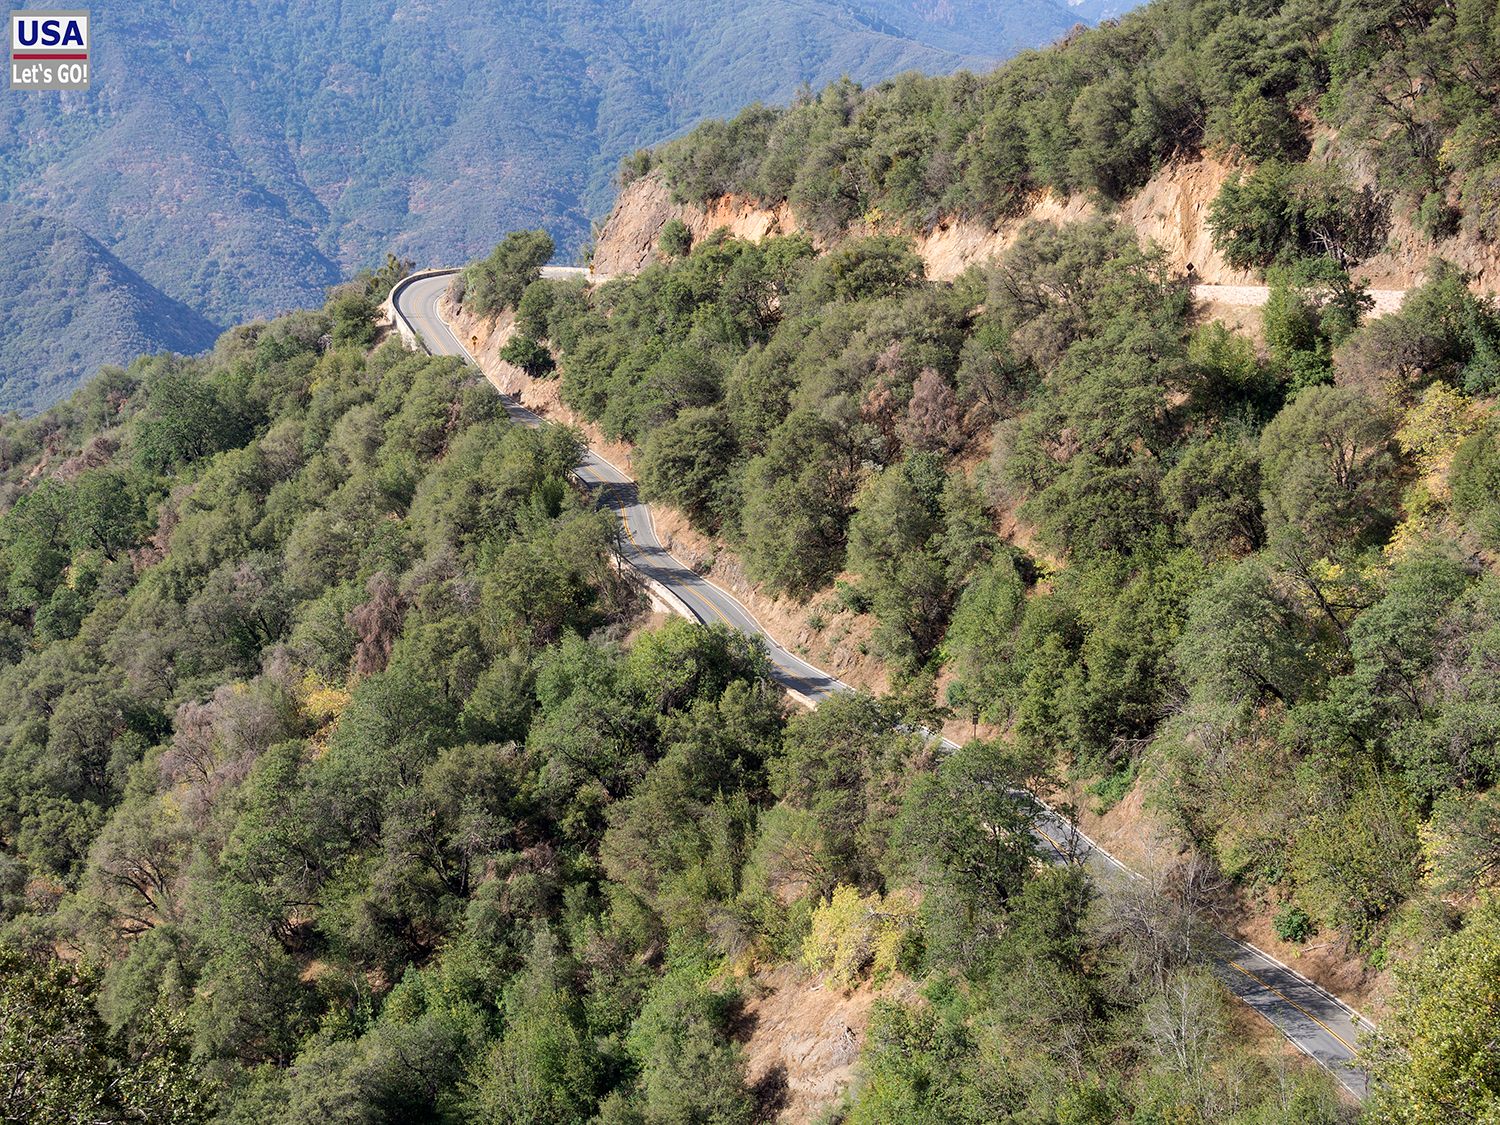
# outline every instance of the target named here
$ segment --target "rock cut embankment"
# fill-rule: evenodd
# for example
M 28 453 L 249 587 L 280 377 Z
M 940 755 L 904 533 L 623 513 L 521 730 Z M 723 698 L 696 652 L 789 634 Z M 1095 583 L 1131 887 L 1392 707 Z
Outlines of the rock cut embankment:
M 1135 194 L 1111 211 L 1146 241 L 1160 246 L 1172 271 L 1207 285 L 1233 287 L 1259 286 L 1262 280 L 1251 272 L 1232 268 L 1214 246 L 1208 222 L 1210 205 L 1236 166 L 1208 155 L 1170 161 Z M 621 190 L 597 240 L 594 264 L 602 277 L 636 272 L 655 258 L 662 228 L 675 217 L 685 223 L 696 242 L 721 227 L 737 238 L 753 240 L 800 230 L 794 210 L 785 201 L 769 205 L 745 196 L 725 195 L 704 205 L 674 202 L 661 174 L 650 174 Z M 1019 214 L 994 225 L 957 218 L 941 221 L 932 230 L 904 231 L 890 223 L 879 226 L 879 232 L 909 234 L 932 279 L 951 280 L 972 264 L 984 262 L 1005 252 L 1028 221 L 1076 222 L 1101 213 L 1101 205 L 1082 195 L 1062 196 L 1049 191 L 1042 193 Z M 1415 229 L 1408 214 L 1392 208 L 1386 247 L 1353 271 L 1375 290 L 1401 291 L 1420 283 L 1433 255 L 1449 259 L 1469 274 L 1479 292 L 1500 291 L 1500 245 L 1463 235 L 1434 241 Z M 850 234 L 875 233 L 877 228 L 865 227 Z

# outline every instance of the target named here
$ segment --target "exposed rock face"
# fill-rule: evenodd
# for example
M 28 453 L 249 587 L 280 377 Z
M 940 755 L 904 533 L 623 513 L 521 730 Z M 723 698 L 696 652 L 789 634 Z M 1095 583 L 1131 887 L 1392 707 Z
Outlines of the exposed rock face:
M 972 264 L 982 263 L 999 256 L 1011 245 L 1026 222 L 1036 220 L 1064 224 L 1084 219 L 1097 213 L 1097 207 L 1081 197 L 1062 197 L 1047 191 L 1028 206 L 1023 213 L 992 228 L 973 221 L 956 220 L 943 222 L 930 231 L 917 233 L 913 239 L 913 247 L 927 264 L 928 276 L 936 280 L 951 280 Z
M 1115 213 L 1134 228 L 1143 242 L 1155 242 L 1165 253 L 1171 270 L 1206 285 L 1236 287 L 1261 285 L 1253 272 L 1232 269 L 1214 247 L 1208 223 L 1209 207 L 1235 166 L 1207 155 L 1170 162 Z M 784 201 L 769 207 L 747 197 L 727 195 L 706 206 L 673 203 L 668 188 L 658 175 L 649 175 L 622 190 L 598 240 L 595 268 L 603 276 L 635 272 L 655 258 L 660 231 L 671 218 L 680 218 L 697 241 L 722 226 L 733 236 L 754 240 L 799 229 L 794 213 Z M 1070 223 L 1101 213 L 1098 204 L 1083 196 L 1062 197 L 1045 191 L 1021 214 L 992 227 L 966 220 L 943 221 L 930 231 L 914 232 L 913 246 L 927 264 L 929 278 L 951 280 L 969 266 L 1003 254 L 1028 220 Z M 1478 291 L 1500 291 L 1500 246 L 1463 235 L 1434 243 L 1415 229 L 1408 214 L 1392 212 L 1388 246 L 1353 272 L 1377 290 L 1404 290 L 1420 283 L 1431 256 L 1445 257 L 1470 274 Z M 879 229 L 899 233 L 888 224 Z
M 656 257 L 658 240 L 664 226 L 674 217 L 684 221 L 696 242 L 722 227 L 735 237 L 755 241 L 777 234 L 790 233 L 798 229 L 790 208 L 785 202 L 768 207 L 748 197 L 729 195 L 712 201 L 707 207 L 673 203 L 668 185 L 658 176 L 652 175 L 636 181 L 621 191 L 599 237 L 593 260 L 596 275 L 607 277 L 637 272 Z
M 1425 274 L 1428 263 L 1436 256 L 1454 264 L 1469 277 L 1471 288 L 1480 293 L 1500 293 L 1500 243 L 1482 240 L 1464 233 L 1434 241 L 1417 229 L 1410 211 L 1392 210 L 1387 243 L 1382 252 L 1361 263 L 1354 273 L 1374 288 L 1406 289 L 1420 283 Z
M 1203 284 L 1232 285 L 1259 284 L 1256 275 L 1230 267 L 1214 247 L 1208 219 L 1210 205 L 1235 167 L 1207 156 L 1191 160 L 1171 162 L 1120 208 L 1121 219 L 1134 227 L 1142 241 L 1153 241 L 1164 250 L 1175 273 L 1192 273 Z
M 785 201 L 769 207 L 747 197 L 728 195 L 705 206 L 673 203 L 668 187 L 658 175 L 648 175 L 622 190 L 598 240 L 594 262 L 596 271 L 604 276 L 635 272 L 654 259 L 662 227 L 674 217 L 684 222 L 697 240 L 722 227 L 734 236 L 754 240 L 799 229 L 795 215 Z M 1120 217 L 1163 248 L 1174 271 L 1186 274 L 1190 263 L 1199 281 L 1215 284 L 1248 284 L 1255 280 L 1250 274 L 1229 268 L 1215 249 L 1206 223 L 1208 207 L 1232 168 L 1209 157 L 1170 164 L 1119 210 Z M 933 230 L 913 234 L 913 246 L 927 263 L 929 276 L 942 281 L 955 277 L 971 264 L 983 262 L 1006 251 L 1026 221 L 1074 222 L 1099 213 L 1098 205 L 1083 196 L 1062 197 L 1045 191 L 1019 215 L 992 227 L 966 220 L 941 221 Z

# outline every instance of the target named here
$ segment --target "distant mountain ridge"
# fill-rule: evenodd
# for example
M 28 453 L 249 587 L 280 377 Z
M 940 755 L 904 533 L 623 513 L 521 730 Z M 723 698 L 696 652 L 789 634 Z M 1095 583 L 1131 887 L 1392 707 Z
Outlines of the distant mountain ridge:
M 76 228 L 22 208 L 0 205 L 0 411 L 36 412 L 71 390 L 81 377 L 106 364 L 124 364 L 142 353 L 165 350 L 193 353 L 211 346 L 219 329 L 193 309 L 159 292 L 92 238 Z
M 623 155 L 754 101 L 786 102 L 803 84 L 820 85 L 844 75 L 870 82 L 910 69 L 933 73 L 986 68 L 1020 49 L 1058 38 L 1083 16 L 1062 0 L 732 0 L 708 6 L 669 0 L 522 0 L 502 6 L 476 6 L 457 0 L 382 0 L 356 5 L 304 0 L 275 5 L 146 0 L 95 13 L 93 87 L 84 95 L 11 95 L 0 101 L 0 197 L 82 230 L 161 295 L 219 326 L 319 302 L 328 286 L 391 249 L 424 262 L 468 260 L 511 229 L 544 226 L 571 258 L 612 201 L 611 174 Z M 41 394 L 17 393 L 14 402 L 50 402 L 93 368 L 90 364 L 37 372 Z M 152 344 L 168 347 L 183 334 L 166 329 Z M 25 383 L 28 372 L 6 368 L 6 385 Z

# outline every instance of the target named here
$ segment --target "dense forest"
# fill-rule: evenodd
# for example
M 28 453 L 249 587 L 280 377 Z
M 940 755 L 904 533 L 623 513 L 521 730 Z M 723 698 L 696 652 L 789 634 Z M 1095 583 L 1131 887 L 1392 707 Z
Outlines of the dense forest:
M 1380 244 L 1391 207 L 1408 206 L 1430 233 L 1487 237 L 1495 123 L 1492 13 L 1480 7 L 1289 6 L 1279 11 L 1162 3 L 982 78 L 902 79 L 868 91 L 838 84 L 782 113 L 755 108 L 628 163 L 626 178 L 660 166 L 683 200 L 732 191 L 793 202 L 800 223 L 834 244 L 820 256 L 803 233 L 750 244 L 667 224 L 654 267 L 599 287 L 515 283 L 523 235 L 471 270 L 456 294 L 474 308 L 514 303 L 516 330 L 503 355 L 536 377 L 560 377 L 562 399 L 611 438 L 635 442 L 643 491 L 734 551 L 764 590 L 812 602 L 809 627 L 845 637 L 858 616 L 875 621 L 871 650 L 893 674 L 892 703 L 925 722 L 966 719 L 1034 769 L 1057 767 L 1105 808 L 1134 788 L 1190 853 L 1264 906 L 1283 941 L 1334 941 L 1395 982 L 1379 1043 L 1375 1120 L 1438 1121 L 1480 1118 L 1498 1095 L 1488 1073 L 1499 1014 L 1481 985 L 1500 963 L 1494 907 L 1500 726 L 1500 414 L 1500 311 L 1437 259 L 1398 314 L 1369 319 L 1370 299 L 1348 270 Z M 1263 269 L 1270 290 L 1258 341 L 1199 320 L 1187 284 L 1107 217 L 1065 227 L 1030 224 L 1000 260 L 936 285 L 903 239 L 853 229 L 884 213 L 919 225 L 949 214 L 1001 217 L 1041 185 L 1118 199 L 1173 153 L 1207 148 L 1245 162 L 1213 207 L 1215 242 L 1235 264 Z M 1185 117 L 1152 116 L 1163 90 L 1173 92 Z M 1358 157 L 1375 177 L 1358 190 L 1342 161 Z M 1413 97 L 1382 99 L 1399 72 Z M 994 1011 L 967 1010 L 968 1030 Z
M 820 631 L 866 622 L 893 689 L 800 710 L 783 698 L 752 638 L 656 616 L 614 553 L 619 525 L 576 480 L 578 433 L 513 425 L 477 371 L 380 340 L 375 311 L 404 263 L 334 289 L 324 307 L 230 330 L 201 358 L 160 355 L 106 370 L 46 415 L 0 424 L 0 942 L 0 1119 L 56 1122 L 572 1122 L 740 1125 L 776 1114 L 777 1076 L 747 1070 L 748 1007 L 767 968 L 791 964 L 822 989 L 876 991 L 852 1086 L 823 1112 L 826 1122 L 1303 1124 L 1486 1121 L 1500 1103 L 1500 790 L 1500 310 L 1439 261 L 1398 313 L 1373 320 L 1347 254 L 1294 223 L 1253 256 L 1268 268 L 1262 344 L 1199 318 L 1188 285 L 1109 219 L 1026 227 L 1003 258 L 939 284 L 898 236 L 845 237 L 821 255 L 803 234 L 749 243 L 667 227 L 656 266 L 597 287 L 539 279 L 551 239 L 516 233 L 465 272 L 455 294 L 474 311 L 515 317 L 505 355 L 638 455 L 642 490 L 733 551 L 765 590 L 810 603 Z M 732 135 L 735 175 L 765 175 L 745 154 L 781 154 L 786 184 L 847 180 L 862 108 L 892 108 L 872 137 L 914 136 L 926 191 L 955 181 L 964 146 L 1087 128 L 1078 104 L 1139 109 L 1168 88 L 1204 112 L 1185 144 L 1250 144 L 1206 124 L 1249 87 L 1308 141 L 1309 113 L 1353 113 L 1371 73 L 1442 56 L 1422 117 L 1452 223 L 1483 222 L 1484 119 L 1465 90 L 1484 88 L 1485 11 L 1283 9 L 1165 3 L 986 78 L 832 89 L 787 112 L 708 129 L 649 159 L 708 169 L 709 139 Z M 1313 1067 L 1252 1043 L 1203 956 L 1225 883 L 1268 909 L 1283 940 L 1333 942 L 1392 981 L 1368 1055 L 1379 1085 L 1362 1110 Z M 1110 886 L 1035 854 L 1025 791 L 1068 783 L 1102 809 L 1138 790 L 1182 854 L 1145 881 Z M 1303 206 L 1309 164 L 1291 139 L 1234 186 L 1263 207 Z M 898 91 L 1002 92 L 1024 75 L 1022 102 L 962 126 Z M 1350 117 L 1387 176 L 1402 167 L 1400 131 Z M 851 114 L 814 146 L 776 146 L 840 98 Z M 1245 87 L 1174 86 L 1169 58 L 1187 75 L 1250 65 Z M 977 735 L 948 755 L 921 732 L 948 719 Z M 1261 78 L 1269 54 L 1309 62 L 1278 87 Z M 1250 39 L 1198 58 L 1226 27 Z M 895 200 L 856 196 L 847 218 Z
M 1327 259 L 1275 272 L 1265 316 L 1266 354 L 1217 323 L 1195 324 L 1190 293 L 1126 232 L 1102 220 L 1065 227 L 1031 225 L 1000 261 L 943 286 L 923 281 L 921 262 L 893 238 L 854 239 L 819 257 L 802 236 L 747 243 L 712 238 L 683 256 L 595 290 L 537 281 L 520 298 L 510 355 L 557 350 L 563 398 L 611 436 L 639 443 L 642 488 L 734 547 L 759 583 L 842 613 L 874 616 L 874 651 L 896 675 L 896 696 L 916 716 L 956 715 L 1005 730 L 1008 744 L 1030 761 L 1061 757 L 1107 801 L 1140 778 L 1158 809 L 1226 874 L 1270 891 L 1288 933 L 1329 930 L 1378 960 L 1430 940 L 1456 919 L 1445 896 L 1487 878 L 1496 841 L 1488 830 L 1500 732 L 1500 583 L 1490 562 L 1500 542 L 1500 430 L 1493 407 L 1500 314 L 1440 263 L 1399 313 L 1361 325 L 1362 289 Z M 998 538 L 1002 514 L 1020 521 L 1021 534 Z
M 0 1112 L 18 1121 L 283 1122 L 750 1122 L 775 1105 L 775 1085 L 747 1083 L 738 1018 L 755 966 L 795 961 L 832 989 L 874 981 L 886 990 L 865 1043 L 861 1085 L 834 1113 L 840 1120 L 1341 1122 L 1349 1116 L 1326 1076 L 1239 1047 L 1224 996 L 1199 962 L 1205 936 L 1192 881 L 1101 892 L 1082 870 L 1038 863 L 1018 785 L 1038 785 L 1052 766 L 1031 744 L 981 741 L 940 757 L 899 700 L 850 694 L 809 713 L 789 708 L 750 638 L 679 621 L 652 627 L 639 592 L 613 562 L 616 522 L 568 477 L 581 448 L 570 430 L 514 427 L 473 369 L 372 341 L 374 305 L 390 276 L 341 288 L 324 309 L 233 330 L 200 360 L 161 356 L 104 372 L 62 408 L 0 428 L 0 576 L 6 596 L 0 679 L 0 1050 L 8 1076 Z M 761 310 L 783 284 L 824 310 L 893 311 L 924 291 L 898 253 L 899 292 L 872 299 L 854 279 L 892 276 L 858 250 L 824 267 L 797 245 L 713 247 L 613 294 L 646 294 L 740 258 L 739 295 Z M 1005 553 L 984 525 L 982 494 L 954 486 L 943 517 L 953 574 L 965 567 L 999 590 Z M 741 332 L 714 300 L 678 304 L 685 317 Z M 914 488 L 942 480 L 941 461 L 901 459 Z M 523 304 L 553 292 L 557 316 L 587 299 L 533 282 Z

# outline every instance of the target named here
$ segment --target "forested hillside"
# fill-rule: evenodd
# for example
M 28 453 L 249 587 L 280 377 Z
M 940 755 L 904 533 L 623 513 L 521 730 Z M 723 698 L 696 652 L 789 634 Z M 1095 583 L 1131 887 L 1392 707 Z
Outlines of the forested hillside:
M 1391 972 L 1374 1119 L 1438 1122 L 1482 1115 L 1500 1093 L 1491 1080 L 1460 1081 L 1491 1064 L 1499 1012 L 1474 992 L 1496 965 L 1494 787 L 1500 767 L 1500 574 L 1500 312 L 1447 263 L 1433 261 L 1399 313 L 1370 320 L 1368 296 L 1349 274 L 1394 206 L 1479 240 L 1488 236 L 1488 146 L 1469 143 L 1493 127 L 1492 31 L 1484 10 L 1334 8 L 1240 15 L 1212 4 L 1160 4 L 981 80 L 902 80 L 866 93 L 837 85 L 784 114 L 756 111 L 631 162 L 634 171 L 658 165 L 688 199 L 734 190 L 791 203 L 833 248 L 819 256 L 801 233 L 750 244 L 667 224 L 654 267 L 594 289 L 540 282 L 521 294 L 505 358 L 560 385 L 562 400 L 613 438 L 634 442 L 643 490 L 736 554 L 762 590 L 808 601 L 808 629 L 865 636 L 909 714 L 982 723 L 1021 759 L 1058 766 L 1104 807 L 1135 790 L 1180 844 L 1266 911 L 1283 941 L 1338 945 L 1373 970 Z M 938 285 L 900 237 L 838 232 L 880 209 L 918 223 L 970 207 L 1002 213 L 1028 185 L 1125 192 L 1171 152 L 1202 147 L 1243 162 L 1213 210 L 1223 252 L 1264 271 L 1271 290 L 1257 341 L 1197 319 L 1188 284 L 1110 220 L 1026 227 L 1000 260 Z M 1176 130 L 1090 133 L 1088 111 L 1140 125 L 1160 90 L 1174 90 L 1186 116 Z M 1389 121 L 1378 92 L 1399 62 L 1417 72 L 1421 122 Z M 966 173 L 993 170 L 993 143 L 1020 147 L 988 196 Z M 869 1060 L 854 1106 L 892 1080 Z M 1241 80 L 1215 87 L 1234 41 Z M 1279 113 L 1287 130 L 1273 149 L 1256 148 Z M 1361 159 L 1374 177 L 1358 188 L 1342 159 Z M 492 290 L 481 263 L 457 293 Z M 1310 120 L 1316 111 L 1342 127 L 1334 140 Z M 1243 132 L 1233 106 L 1263 123 Z M 1145 67 L 1116 82 L 1125 57 Z
M 1087 14 L 1052 0 L 970 0 L 921 8 L 893 0 L 736 1 L 704 7 L 657 0 L 553 0 L 478 6 L 462 2 L 337 4 L 319 0 L 273 5 L 149 1 L 114 10 L 97 22 L 92 89 L 75 97 L 19 93 L 0 102 L 0 202 L 17 203 L 84 231 L 157 290 L 219 327 L 320 302 L 326 287 L 394 251 L 428 265 L 462 261 L 487 249 L 508 229 L 545 225 L 571 259 L 589 239 L 591 220 L 607 209 L 613 166 L 637 145 L 657 142 L 711 114 L 731 113 L 755 98 L 784 103 L 805 82 L 821 85 L 845 73 L 870 82 L 914 68 L 930 73 L 989 66 L 1021 49 L 1056 39 Z M 75 387 L 94 367 L 53 356 L 14 403 L 49 405 Z M 80 319 L 101 319 L 107 306 L 52 288 L 45 294 Z M 146 350 L 184 346 L 164 316 Z M 19 332 L 0 318 L 0 352 Z M 20 367 L 5 374 L 26 386 L 33 372 Z M 3 300 L 38 300 L 24 288 Z M 129 336 L 128 319 L 105 332 Z M 0 225 L 20 221 L 0 211 Z
M 1434 239 L 1456 233 L 1489 241 L 1497 228 L 1497 99 L 1500 83 L 1494 8 L 1482 2 L 1393 4 L 1314 0 L 1294 5 L 1177 2 L 1149 4 L 1108 27 L 1076 35 L 1062 48 L 1027 53 L 989 74 L 931 78 L 911 75 L 870 88 L 839 82 L 783 111 L 754 106 L 730 122 L 708 122 L 687 137 L 628 163 L 627 176 L 659 165 L 680 199 L 700 201 L 731 191 L 770 201 L 789 200 L 803 228 L 828 237 L 858 222 L 922 229 L 947 216 L 994 221 L 1017 212 L 1042 188 L 1118 202 L 1140 187 L 1171 157 L 1206 151 L 1247 165 L 1246 174 L 1226 187 L 1211 216 L 1232 265 L 1263 267 L 1282 257 L 1328 254 L 1347 267 L 1383 247 L 1393 209 L 1413 215 L 1417 232 Z
M 0 421 L 0 1118 L 55 1121 L 750 1123 L 785 1106 L 785 1066 L 749 1076 L 750 1046 L 766 1052 L 753 1008 L 772 971 L 864 999 L 868 1026 L 820 1029 L 857 1061 L 819 1106 L 826 1122 L 1334 1124 L 1487 1121 L 1500 1105 L 1500 309 L 1435 261 L 1398 314 L 1372 317 L 1292 140 L 1278 155 L 1244 151 L 1259 131 L 1184 142 L 1226 146 L 1245 160 L 1270 290 L 1261 341 L 1203 320 L 1186 281 L 1106 216 L 1066 227 L 1033 224 L 1001 258 L 948 283 L 892 234 L 838 234 L 879 200 L 851 195 L 819 255 L 805 234 L 743 242 L 664 230 L 658 265 L 598 286 L 539 279 L 544 233 L 510 234 L 453 293 L 510 326 L 504 355 L 610 438 L 634 443 L 643 493 L 682 514 L 768 591 L 805 604 L 809 630 L 868 637 L 892 689 L 845 694 L 810 712 L 791 706 L 744 635 L 656 617 L 616 559 L 617 522 L 568 472 L 580 456 L 579 434 L 515 426 L 473 369 L 378 342 L 373 313 L 402 264 L 334 290 L 324 307 L 224 333 L 212 352 L 105 369 L 71 400 L 31 420 Z M 975 84 L 985 97 L 1026 75 L 1020 104 L 960 127 L 920 98 L 862 135 L 862 110 L 806 146 L 776 148 L 818 108 L 972 87 L 908 81 L 865 94 L 840 84 L 786 114 L 707 129 L 659 156 L 680 187 L 684 170 L 734 167 L 702 192 L 745 184 L 780 152 L 782 183 L 868 184 L 860 161 L 907 130 L 924 153 L 915 199 L 945 198 L 962 164 L 937 157 L 1090 121 L 1077 104 L 1141 107 L 1182 88 L 1206 123 L 1242 90 L 1179 77 L 1213 73 L 1200 51 L 1227 27 L 1305 63 L 1306 87 L 1247 81 L 1317 156 L 1313 118 L 1405 48 L 1402 65 L 1443 67 L 1414 86 L 1438 146 L 1437 188 L 1406 187 L 1400 131 L 1369 125 L 1370 192 L 1348 197 L 1384 207 L 1440 193 L 1453 222 L 1483 231 L 1485 11 L 1163 4 Z M 1286 943 L 1332 947 L 1384 978 L 1369 1059 L 1377 1087 L 1363 1108 L 1341 1099 L 1328 1075 L 1258 1037 L 1203 963 L 1208 927 L 1228 908 L 1262 909 Z M 1021 791 L 1070 787 L 1093 807 L 1131 796 L 1170 833 L 1147 879 L 1102 885 L 1036 854 Z M 967 746 L 939 754 L 921 726 L 947 721 L 975 733 Z M 1071 90 L 1062 118 L 1038 108 L 1049 82 Z
M 875 985 L 885 992 L 864 1045 L 863 1085 L 838 1115 L 845 1120 L 1117 1120 L 1122 1114 L 1198 1112 L 1213 1120 L 1335 1122 L 1347 1119 L 1326 1076 L 1240 1047 L 1223 996 L 1195 960 L 1204 933 L 1191 899 L 1152 885 L 1102 899 L 1082 871 L 1040 865 L 1014 785 L 1038 785 L 1051 765 L 1032 745 L 979 742 L 939 760 L 901 702 L 850 694 L 809 713 L 790 710 L 748 638 L 679 621 L 652 627 L 639 593 L 612 560 L 616 523 L 567 477 L 580 448 L 566 428 L 516 428 L 472 369 L 370 342 L 375 283 L 339 291 L 325 309 L 232 330 L 204 359 L 153 358 L 100 375 L 62 408 L 0 428 L 6 511 L 0 518 L 0 917 L 0 1109 L 10 1120 L 198 1122 L 747 1122 L 775 1110 L 777 1085 L 747 1083 L 739 1013 L 758 966 L 794 962 L 830 989 Z M 831 274 L 796 245 L 772 249 L 770 273 L 746 246 L 697 254 L 670 285 L 740 259 L 736 300 L 690 303 L 733 335 L 780 293 L 823 307 Z M 953 483 L 951 573 L 1024 573 L 984 524 L 982 496 Z M 896 310 L 924 289 L 911 277 L 873 301 L 839 268 L 850 311 Z M 917 458 L 909 472 L 928 489 L 944 476 L 940 460 Z M 569 290 L 554 311 L 588 304 Z
M 613 437 L 634 441 L 645 495 L 680 510 L 739 556 L 763 589 L 811 600 L 808 628 L 845 636 L 873 618 L 873 652 L 893 674 L 896 704 L 927 723 L 960 717 L 1002 732 L 1001 746 L 1040 773 L 1055 765 L 1105 806 L 1136 786 L 1183 847 L 1263 904 L 1283 940 L 1337 944 L 1375 969 L 1395 969 L 1398 1005 L 1376 1119 L 1443 1121 L 1455 1069 L 1489 1057 L 1494 1006 L 1445 1006 L 1494 970 L 1497 933 L 1483 896 L 1494 886 L 1494 790 L 1500 734 L 1500 575 L 1500 424 L 1494 406 L 1500 314 L 1442 268 L 1393 316 L 1361 324 L 1361 291 L 1326 260 L 1277 272 L 1266 316 L 1268 355 L 1216 324 L 1195 324 L 1189 292 L 1123 232 L 1105 223 L 1028 229 L 1003 261 L 944 286 L 923 281 L 920 262 L 894 239 L 853 240 L 817 258 L 804 238 L 716 242 L 593 292 L 546 281 L 524 291 L 507 357 L 543 378 L 560 371 L 562 399 Z M 1455 1021 L 1479 1039 L 1454 1053 L 1442 1046 Z M 861 890 L 888 893 L 889 881 L 866 875 Z
M 1215 323 L 1195 324 L 1190 294 L 1126 233 L 1100 221 L 1068 227 L 1030 226 L 1005 258 L 950 285 L 924 282 L 920 262 L 894 238 L 852 240 L 817 258 L 801 235 L 754 244 L 712 240 L 667 263 L 593 291 L 542 281 L 524 291 L 508 356 L 546 376 L 555 350 L 564 400 L 612 436 L 638 443 L 642 488 L 733 548 L 765 589 L 818 601 L 814 627 L 849 630 L 842 614 L 874 616 L 874 651 L 892 671 L 904 704 L 933 719 L 944 711 L 995 725 L 1024 753 L 1063 762 L 1107 800 L 1140 778 L 1160 810 L 1225 872 L 1280 902 L 1287 929 L 1320 930 L 1382 959 L 1445 926 L 1444 894 L 1471 891 L 1485 870 L 1500 691 L 1492 656 L 1500 583 L 1490 562 L 1500 542 L 1496 393 L 1500 313 L 1440 267 L 1398 314 L 1361 325 L 1361 290 L 1326 259 L 1276 272 L 1266 316 L 1267 354 Z

